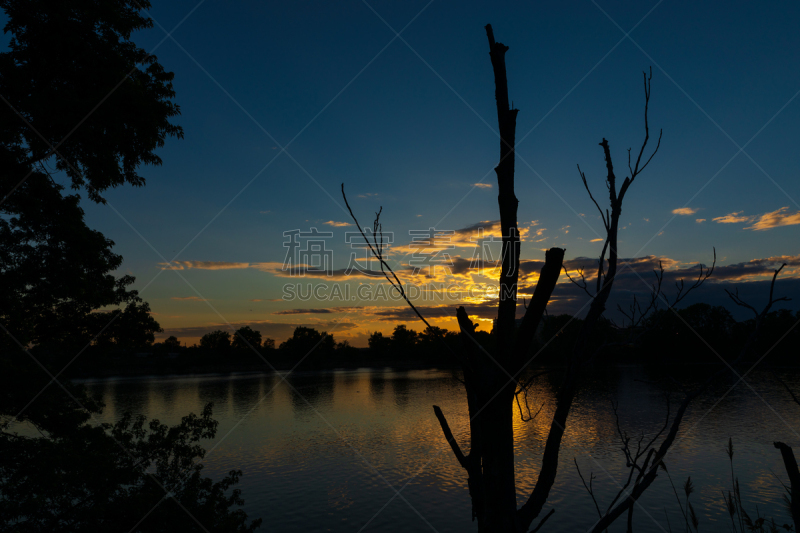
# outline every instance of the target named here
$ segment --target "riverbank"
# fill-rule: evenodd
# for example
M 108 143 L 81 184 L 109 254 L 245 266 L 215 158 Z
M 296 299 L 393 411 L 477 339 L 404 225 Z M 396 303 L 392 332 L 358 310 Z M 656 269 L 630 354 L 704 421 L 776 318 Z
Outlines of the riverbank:
M 121 378 L 182 376 L 266 374 L 293 371 L 298 372 L 315 371 L 355 370 L 359 369 L 382 370 L 388 368 L 395 370 L 446 369 L 458 369 L 458 365 L 445 365 L 439 363 L 427 363 L 419 361 L 382 359 L 369 361 L 331 361 L 326 365 L 302 365 L 298 367 L 272 363 L 244 364 L 240 363 L 224 364 L 199 364 L 179 365 L 166 362 L 130 364 L 130 363 L 112 367 L 83 367 L 69 373 L 69 377 L 77 381 L 87 381 L 97 379 Z

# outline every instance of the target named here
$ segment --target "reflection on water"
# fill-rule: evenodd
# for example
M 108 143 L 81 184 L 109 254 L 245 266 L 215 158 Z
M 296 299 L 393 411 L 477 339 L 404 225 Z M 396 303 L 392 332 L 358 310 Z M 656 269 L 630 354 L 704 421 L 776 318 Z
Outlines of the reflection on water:
M 468 420 L 462 387 L 451 371 L 424 370 L 399 372 L 363 371 L 142 379 L 89 381 L 86 385 L 106 403 L 103 419 L 111 422 L 127 410 L 172 424 L 211 401 L 220 424 L 216 440 L 209 443 L 204 473 L 219 478 L 233 468 L 245 471 L 241 481 L 247 514 L 265 519 L 264 531 L 284 532 L 316 530 L 351 532 L 392 530 L 474 531 L 464 473 L 453 458 L 430 407 L 435 404 L 443 409 L 458 440 L 468 450 Z M 700 519 L 700 530 L 715 531 L 729 527 L 720 491 L 730 489 L 730 468 L 724 448 L 730 435 L 735 443 L 734 465 L 748 512 L 775 517 L 780 524 L 791 521 L 781 502 L 783 489 L 773 472 L 786 482 L 780 455 L 771 443 L 778 439 L 800 450 L 800 409 L 771 374 L 748 374 L 748 385 L 724 380 L 691 406 L 676 442 L 665 461 L 678 491 L 688 475 L 696 487 L 691 499 Z M 586 477 L 592 471 L 600 505 L 608 504 L 626 475 L 612 402 L 619 401 L 619 426 L 630 435 L 653 434 L 663 426 L 667 412 L 666 391 L 651 384 L 642 368 L 630 367 L 600 372 L 576 397 L 561 450 L 559 472 L 549 503 L 557 512 L 548 523 L 548 532 L 586 531 L 597 517 L 573 464 L 576 459 Z M 531 410 L 543 409 L 535 420 L 525 424 L 515 412 L 515 442 L 520 505 L 535 482 L 554 404 L 553 377 L 543 376 L 532 388 Z M 634 516 L 637 532 L 661 532 L 667 517 L 674 526 L 683 521 L 668 479 L 662 473 L 642 499 Z M 797 373 L 784 372 L 780 376 L 798 391 L 800 384 Z M 672 390 L 672 413 L 681 394 Z

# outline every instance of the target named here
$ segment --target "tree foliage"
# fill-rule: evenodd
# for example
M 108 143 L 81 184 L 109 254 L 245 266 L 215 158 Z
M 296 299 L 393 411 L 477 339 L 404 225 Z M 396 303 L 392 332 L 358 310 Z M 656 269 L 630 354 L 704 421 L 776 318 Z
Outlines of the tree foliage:
M 243 326 L 234 332 L 232 343 L 232 349 L 239 351 L 249 351 L 261 349 L 262 344 L 262 336 L 260 332 L 254 330 L 248 326 Z
M 235 469 L 217 483 L 202 475 L 204 449 L 198 442 L 215 437 L 218 423 L 212 418 L 212 406 L 208 403 L 200 416 L 191 414 L 183 418 L 179 425 L 171 427 L 160 422 L 126 414 L 116 424 L 86 424 L 90 415 L 72 410 L 71 415 L 82 420 L 76 424 L 55 424 L 35 418 L 26 420 L 43 435 L 31 437 L 9 429 L 6 422 L 0 438 L 0 526 L 24 533 L 49 531 L 91 532 L 132 531 L 152 532 L 195 531 L 253 532 L 260 524 L 261 519 L 248 523 L 246 514 L 239 508 L 243 503 L 239 489 L 232 489 L 242 473 Z
M 155 151 L 170 137 L 183 137 L 182 129 L 170 121 L 179 114 L 172 85 L 173 75 L 130 39 L 135 31 L 152 27 L 152 21 L 140 13 L 151 6 L 147 0 L 0 0 L 10 41 L 0 56 L 0 284 L 0 415 L 0 529 L 24 532 L 81 531 L 253 531 L 260 521 L 247 524 L 239 491 L 231 490 L 242 472 L 233 471 L 216 483 L 201 475 L 202 439 L 212 438 L 217 430 L 209 404 L 200 416 L 189 415 L 176 427 L 127 415 L 115 424 L 98 424 L 94 417 L 102 408 L 81 389 L 58 378 L 67 365 L 54 365 L 50 355 L 59 352 L 70 356 L 70 364 L 95 338 L 98 346 L 137 349 L 152 343 L 159 326 L 131 286 L 132 276 L 115 277 L 123 259 L 112 251 L 113 242 L 86 225 L 80 203 L 82 192 L 93 202 L 104 202 L 103 191 L 124 184 L 144 186 L 140 166 L 162 163 Z
M 140 164 L 157 165 L 162 161 L 154 152 L 170 136 L 182 137 L 182 129 L 169 120 L 179 114 L 179 107 L 171 101 L 175 95 L 172 84 L 173 74 L 166 71 L 157 59 L 131 41 L 132 32 L 152 27 L 152 20 L 142 15 L 140 10 L 150 8 L 150 1 L 116 0 L 81 0 L 66 2 L 55 0 L 1 0 L 0 4 L 9 19 L 3 31 L 11 34 L 8 52 L 0 54 L 0 92 L 8 104 L 2 107 L 3 141 L 2 160 L 5 177 L 18 180 L 30 172 L 49 174 L 43 163 L 52 163 L 55 169 L 67 174 L 73 187 L 86 186 L 91 200 L 102 201 L 101 192 L 125 183 L 140 186 L 146 181 L 138 172 Z M 58 145 L 54 160 L 52 147 Z
M 231 334 L 228 332 L 220 330 L 215 330 L 204 335 L 200 340 L 200 348 L 205 351 L 221 353 L 225 353 L 231 348 Z
M 102 203 L 101 192 L 125 183 L 140 187 L 145 181 L 138 171 L 141 164 L 156 165 L 162 161 L 154 152 L 171 136 L 182 137 L 182 129 L 170 121 L 180 110 L 173 101 L 172 73 L 166 71 L 155 58 L 130 40 L 134 31 L 151 27 L 152 21 L 139 13 L 150 6 L 150 2 L 86 0 L 63 2 L 51 0 L 1 0 L 0 4 L 8 20 L 3 31 L 11 36 L 7 50 L 0 54 L 0 197 L 0 283 L 5 288 L 0 297 L 0 322 L 22 346 L 45 343 L 73 352 L 92 310 L 139 302 L 136 292 L 126 289 L 134 280 L 131 276 L 114 277 L 113 272 L 121 266 L 122 258 L 111 250 L 114 243 L 86 225 L 78 191 L 83 187 L 91 200 Z M 2 343 L 7 349 L 17 343 L 4 334 Z

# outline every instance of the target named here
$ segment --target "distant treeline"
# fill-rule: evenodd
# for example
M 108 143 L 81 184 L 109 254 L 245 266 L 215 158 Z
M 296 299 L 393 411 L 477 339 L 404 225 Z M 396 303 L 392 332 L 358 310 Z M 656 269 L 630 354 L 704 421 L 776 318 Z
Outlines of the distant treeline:
M 165 367 L 175 370 L 192 367 L 199 371 L 209 367 L 221 370 L 239 368 L 316 369 L 342 367 L 407 365 L 422 366 L 445 366 L 455 363 L 454 354 L 460 350 L 462 341 L 458 333 L 434 326 L 419 332 L 398 324 L 390 335 L 375 332 L 369 335 L 367 348 L 355 348 L 346 340 L 337 342 L 333 334 L 302 326 L 296 328 L 291 338 L 276 347 L 275 341 L 246 325 L 232 333 L 220 330 L 205 334 L 195 346 L 184 346 L 174 335 L 162 342 L 141 342 L 146 336 L 115 330 L 115 336 L 107 336 L 92 346 L 83 361 L 105 369 L 136 366 Z M 602 321 L 591 340 L 598 353 L 597 363 L 615 363 L 674 364 L 719 362 L 719 356 L 727 360 L 737 357 L 755 329 L 755 319 L 736 321 L 725 307 L 699 303 L 677 311 L 661 311 L 654 313 L 636 327 L 621 327 L 608 320 Z M 748 347 L 748 357 L 758 358 L 768 352 L 771 362 L 794 363 L 800 336 L 800 328 L 794 327 L 800 319 L 800 313 L 783 309 L 765 315 L 759 335 Z M 537 342 L 530 353 L 533 366 L 559 365 L 564 361 L 583 325 L 581 319 L 564 314 L 544 317 L 537 333 Z M 494 340 L 492 332 L 477 331 L 473 339 L 493 354 Z M 133 325 L 142 325 L 142 321 L 128 321 Z
M 203 336 L 198 346 L 182 347 L 178 338 L 170 337 L 162 343 L 153 344 L 153 356 L 178 357 L 186 361 L 212 363 L 223 361 L 257 364 L 265 361 L 279 369 L 285 370 L 290 368 L 309 369 L 342 366 L 364 366 L 387 365 L 394 363 L 425 364 L 446 364 L 454 360 L 449 355 L 450 350 L 456 349 L 460 341 L 457 334 L 434 326 L 427 328 L 421 333 L 399 324 L 390 336 L 385 336 L 379 332 L 372 333 L 368 340 L 369 348 L 355 348 L 346 339 L 338 342 L 333 334 L 303 326 L 297 327 L 290 338 L 277 346 L 273 339 L 263 337 L 260 332 L 246 326 L 236 331 L 232 334 L 221 330 L 213 331 Z M 489 342 L 490 333 L 478 333 L 483 342 Z

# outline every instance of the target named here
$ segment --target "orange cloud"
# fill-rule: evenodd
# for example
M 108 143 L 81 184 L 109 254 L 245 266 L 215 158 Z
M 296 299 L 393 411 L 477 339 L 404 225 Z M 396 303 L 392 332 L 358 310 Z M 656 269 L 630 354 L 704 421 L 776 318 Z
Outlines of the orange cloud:
M 800 224 L 800 211 L 793 212 L 788 212 L 789 207 L 783 207 L 777 210 L 755 217 L 752 225 L 744 229 L 763 230 L 771 229 L 776 227 L 794 225 Z
M 327 221 L 323 224 L 335 227 L 345 227 L 350 226 L 353 224 L 346 222 L 339 222 L 331 220 L 332 221 Z
M 490 183 L 476 183 L 472 185 L 475 187 L 484 189 L 488 189 L 492 188 L 492 184 Z
M 186 269 L 215 270 L 242 269 L 250 268 L 250 263 L 219 261 L 189 261 L 174 261 L 170 263 L 159 263 L 163 270 L 182 270 Z
M 674 209 L 672 210 L 672 214 L 679 215 L 692 215 L 696 213 L 699 209 L 700 208 L 696 208 L 682 207 L 684 208 L 680 208 Z
M 735 223 L 750 222 L 753 217 L 742 215 L 743 211 L 734 212 L 724 216 L 720 217 L 716 217 L 712 219 L 714 222 L 721 223 L 727 223 L 725 224 Z

